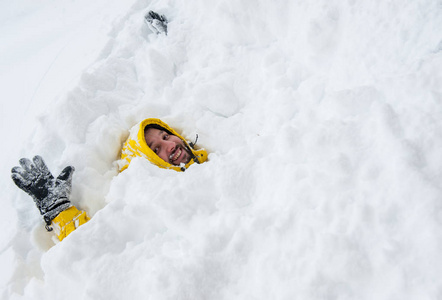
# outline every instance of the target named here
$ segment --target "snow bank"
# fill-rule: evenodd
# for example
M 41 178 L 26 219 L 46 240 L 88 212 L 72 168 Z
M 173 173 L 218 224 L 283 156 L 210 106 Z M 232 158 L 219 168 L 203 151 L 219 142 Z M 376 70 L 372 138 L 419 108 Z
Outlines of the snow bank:
M 159 299 L 432 299 L 442 298 L 441 259 L 442 212 L 441 200 L 442 96 L 441 8 L 436 1 L 423 0 L 406 3 L 399 1 L 344 2 L 266 1 L 193 1 L 184 3 L 171 1 L 138 1 L 116 22 L 97 61 L 84 71 L 76 86 L 57 98 L 49 110 L 38 117 L 38 123 L 25 149 L 27 157 L 40 152 L 55 174 L 67 164 L 75 165 L 72 201 L 91 215 L 92 220 L 54 247 L 27 195 L 17 192 L 18 222 L 9 247 L 3 251 L 2 260 L 8 263 L 4 276 L 8 283 L 3 295 L 8 298 Z M 196 131 L 200 134 L 199 144 L 210 150 L 209 161 L 181 173 L 160 169 L 139 158 L 134 160 L 128 170 L 118 175 L 115 160 L 130 127 L 146 117 L 159 117 L 191 139 Z M 170 17 L 168 36 L 155 36 L 143 23 L 143 15 L 151 8 Z

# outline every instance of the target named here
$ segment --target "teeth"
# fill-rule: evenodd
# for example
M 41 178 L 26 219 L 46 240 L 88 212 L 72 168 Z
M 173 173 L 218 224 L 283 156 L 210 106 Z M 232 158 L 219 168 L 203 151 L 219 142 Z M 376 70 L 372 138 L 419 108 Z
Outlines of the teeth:
M 180 156 L 182 151 L 181 148 L 179 148 L 174 152 L 176 153 L 172 153 L 170 157 L 171 160 L 174 161 Z

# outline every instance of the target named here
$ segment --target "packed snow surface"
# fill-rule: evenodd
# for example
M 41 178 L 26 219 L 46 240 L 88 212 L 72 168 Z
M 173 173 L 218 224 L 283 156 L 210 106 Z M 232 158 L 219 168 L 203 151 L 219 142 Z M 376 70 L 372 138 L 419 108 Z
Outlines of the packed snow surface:
M 442 299 L 442 7 L 439 0 L 371 0 L 351 1 L 251 0 L 127 1 L 45 1 L 38 6 L 31 1 L 3 3 L 2 31 L 7 47 L 2 50 L 4 95 L 2 102 L 2 127 L 4 150 L 2 173 L 1 296 L 5 299 L 346 299 Z M 54 243 L 30 197 L 15 187 L 8 173 L 19 157 L 30 157 L 39 153 L 56 176 L 67 165 L 75 166 L 71 201 L 86 212 L 93 218 L 60 243 Z M 157 168 L 142 158 L 135 159 L 127 170 L 119 174 L 115 163 L 130 127 L 148 117 L 159 117 L 192 141 L 198 132 L 198 145 L 209 150 L 209 161 L 181 173 Z M 168 36 L 153 34 L 142 19 L 150 9 L 169 18 Z

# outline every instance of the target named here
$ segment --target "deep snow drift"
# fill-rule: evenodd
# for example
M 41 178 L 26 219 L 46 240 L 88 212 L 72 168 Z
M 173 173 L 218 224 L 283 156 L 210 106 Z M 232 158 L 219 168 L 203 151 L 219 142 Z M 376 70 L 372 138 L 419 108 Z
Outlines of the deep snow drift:
M 29 157 L 37 153 L 43 156 L 51 170 L 57 174 L 67 163 L 76 166 L 71 201 L 92 216 L 92 220 L 55 246 L 29 196 L 7 183 L 5 195 L 12 232 L 2 236 L 2 297 L 9 299 L 404 299 L 440 299 L 442 295 L 442 154 L 442 8 L 437 1 L 424 0 L 412 1 L 309 1 L 169 1 L 136 1 L 123 13 L 116 7 L 111 32 L 93 46 L 102 49 L 96 61 L 85 68 L 72 86 L 62 91 L 33 122 L 33 131 L 25 140 L 20 154 Z M 136 158 L 126 172 L 118 174 L 115 161 L 129 128 L 146 117 L 159 117 L 191 139 L 197 131 L 200 145 L 210 151 L 209 161 L 181 173 L 160 169 Z M 143 15 L 151 8 L 169 17 L 168 36 L 152 34 L 143 22 Z M 71 52 L 69 57 L 75 77 L 77 55 Z M 12 167 L 17 161 L 7 161 Z

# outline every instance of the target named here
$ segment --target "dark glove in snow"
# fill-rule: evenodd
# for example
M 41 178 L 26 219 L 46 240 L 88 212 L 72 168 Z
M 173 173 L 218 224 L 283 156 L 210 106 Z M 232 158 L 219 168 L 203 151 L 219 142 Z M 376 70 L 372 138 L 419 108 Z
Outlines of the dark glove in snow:
M 167 26 L 168 22 L 165 16 L 164 15 L 160 15 L 155 12 L 151 11 L 149 11 L 149 12 L 145 17 L 145 22 L 154 33 L 159 34 L 163 33 L 167 35 Z
M 64 168 L 60 175 L 55 179 L 41 157 L 37 155 L 33 158 L 33 162 L 26 158 L 21 158 L 19 161 L 21 167 L 17 166 L 11 169 L 12 174 L 11 176 L 16 185 L 32 197 L 45 221 L 47 231 L 53 230 L 49 226 L 51 222 L 58 214 L 71 206 L 69 199 L 72 181 L 72 175 L 75 169 L 71 166 Z

